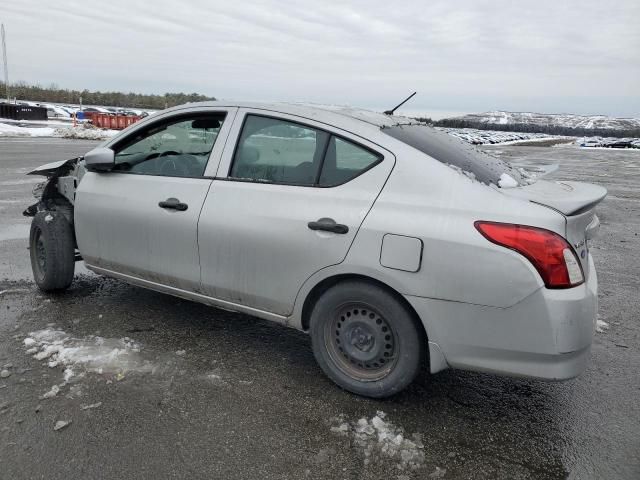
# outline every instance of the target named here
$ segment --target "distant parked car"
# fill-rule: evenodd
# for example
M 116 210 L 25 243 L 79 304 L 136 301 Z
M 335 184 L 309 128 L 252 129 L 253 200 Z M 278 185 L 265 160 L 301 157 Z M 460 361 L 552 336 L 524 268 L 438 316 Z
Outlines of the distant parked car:
M 69 118 L 70 116 L 69 112 L 62 108 L 54 105 L 41 105 L 47 108 L 47 114 L 48 118 Z
M 80 158 L 46 164 L 30 173 L 48 176 L 48 183 L 24 214 L 31 215 L 30 252 L 35 282 L 44 291 L 66 290 L 73 280 L 75 259 L 82 258 L 90 270 L 144 287 L 219 307 L 240 311 L 309 332 L 315 357 L 326 374 L 341 387 L 362 395 L 381 398 L 399 392 L 414 380 L 425 360 L 431 373 L 454 368 L 549 379 L 568 379 L 584 371 L 592 342 L 597 306 L 597 277 L 587 242 L 600 227 L 594 208 L 607 194 L 603 187 L 578 182 L 534 180 L 504 162 L 429 126 L 408 123 L 392 116 L 348 109 L 330 110 L 293 105 L 214 102 L 182 106 L 160 112 L 137 123 Z
M 92 112 L 108 114 L 112 113 L 111 111 L 101 107 L 84 107 L 83 110 L 85 112 Z

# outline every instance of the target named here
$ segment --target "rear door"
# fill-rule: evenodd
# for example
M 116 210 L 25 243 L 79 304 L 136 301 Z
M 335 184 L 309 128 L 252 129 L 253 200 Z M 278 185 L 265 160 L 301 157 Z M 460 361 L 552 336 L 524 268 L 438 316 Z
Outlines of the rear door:
M 318 270 L 342 262 L 361 224 L 387 179 L 395 160 L 392 154 L 364 139 L 305 118 L 259 110 L 241 109 L 234 124 L 216 179 L 205 201 L 199 223 L 198 235 L 201 257 L 203 293 L 227 301 L 282 315 L 288 315 L 292 310 L 296 295 L 303 282 Z
M 122 274 L 194 292 L 201 285 L 197 239 L 197 224 L 202 205 L 212 182 L 236 109 L 187 109 L 166 115 L 161 115 L 108 146 L 115 151 L 115 169 L 103 173 L 87 172 L 78 185 L 74 214 L 76 233 L 79 249 L 87 264 Z

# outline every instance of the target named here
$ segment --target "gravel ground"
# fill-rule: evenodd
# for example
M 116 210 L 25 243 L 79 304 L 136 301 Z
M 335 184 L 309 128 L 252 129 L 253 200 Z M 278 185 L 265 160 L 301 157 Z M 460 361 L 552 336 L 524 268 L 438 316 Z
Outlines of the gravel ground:
M 596 335 L 590 366 L 580 378 L 559 384 L 447 370 L 430 378 L 425 372 L 408 390 L 391 399 L 376 402 L 341 391 L 323 376 L 314 360 L 307 335 L 251 317 L 210 308 L 93 275 L 78 265 L 76 281 L 68 292 L 58 295 L 41 295 L 31 281 L 27 249 L 28 220 L 20 213 L 31 201 L 32 178 L 23 175 L 36 165 L 84 153 L 96 143 L 55 139 L 0 139 L 0 479 L 238 478 L 275 479 L 482 478 L 529 479 L 550 478 L 640 478 L 640 364 L 638 298 L 640 287 L 640 152 L 584 150 L 573 147 L 492 146 L 486 148 L 509 160 L 562 164 L 555 177 L 600 183 L 609 189 L 609 197 L 600 205 L 601 236 L 591 244 L 600 280 L 600 316 L 611 328 Z M 25 352 L 29 347 L 44 351 L 54 330 L 63 331 L 65 353 L 72 359 L 94 355 L 106 361 L 98 364 L 85 363 L 69 371 Z M 389 440 L 378 443 L 377 436 L 403 436 L 398 448 Z M 114 349 L 122 354 L 106 360 L 99 355 Z M 60 391 L 54 396 L 43 398 L 56 385 Z

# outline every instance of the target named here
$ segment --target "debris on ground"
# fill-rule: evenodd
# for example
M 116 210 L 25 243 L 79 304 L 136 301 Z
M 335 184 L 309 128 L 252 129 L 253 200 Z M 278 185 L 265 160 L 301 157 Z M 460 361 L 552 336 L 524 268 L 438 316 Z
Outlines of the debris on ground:
M 93 404 L 81 406 L 81 409 L 84 410 L 94 409 L 100 407 L 102 404 L 102 402 L 98 402 Z
M 179 350 L 175 352 L 175 355 L 179 356 L 183 356 L 186 355 L 186 350 Z
M 60 420 L 58 421 L 57 421 L 53 429 L 56 431 L 60 430 L 68 426 L 72 421 L 70 420 L 68 421 Z
M 11 374 L 12 373 L 8 370 L 6 369 L 2 369 L 4 370 L 0 371 L 0 378 L 8 378 Z
M 60 389 L 58 385 L 53 385 L 49 391 L 44 394 L 41 398 L 43 399 L 47 399 L 55 397 L 60 391 Z
M 447 470 L 436 466 L 436 470 L 429 475 L 429 478 L 443 478 L 445 475 L 447 471 Z

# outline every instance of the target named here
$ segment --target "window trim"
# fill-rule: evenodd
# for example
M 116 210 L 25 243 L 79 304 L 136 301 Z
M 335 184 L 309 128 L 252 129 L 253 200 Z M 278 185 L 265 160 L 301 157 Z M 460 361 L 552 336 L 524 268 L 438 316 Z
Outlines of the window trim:
M 114 159 L 118 152 L 117 150 L 122 150 L 121 146 L 127 143 L 126 141 L 132 137 L 137 138 L 141 135 L 145 135 L 151 130 L 162 124 L 170 125 L 176 123 L 189 119 L 194 120 L 198 118 L 216 116 L 224 116 L 215 140 L 211 147 L 201 176 L 164 175 L 152 174 L 122 170 L 110 170 L 102 173 L 137 175 L 154 177 L 173 178 L 193 178 L 197 179 L 204 178 L 212 178 L 204 175 L 210 162 L 211 156 L 214 151 L 220 135 L 224 126 L 228 122 L 229 116 L 229 111 L 216 111 L 210 112 L 204 111 L 186 112 L 158 119 L 147 124 L 109 145 L 108 148 L 114 151 Z M 133 142 L 123 148 L 127 148 L 137 142 Z M 145 137 L 137 141 L 143 141 Z
M 371 148 L 349 138 L 326 129 L 307 124 L 303 122 L 273 115 L 245 112 L 243 120 L 239 130 L 237 136 L 228 170 L 225 177 L 216 177 L 215 180 L 223 180 L 244 183 L 271 185 L 293 186 L 311 188 L 334 188 L 349 183 L 381 163 L 386 156 Z M 327 140 L 323 148 L 323 152 L 316 178 L 313 184 L 304 184 L 285 182 L 275 182 L 266 180 L 239 178 L 230 176 L 236 161 L 236 155 L 238 150 L 241 137 L 247 121 L 250 116 L 259 117 L 286 122 L 299 125 L 304 128 L 320 131 L 328 135 Z M 320 185 L 319 182 L 324 165 L 326 156 L 332 137 L 335 137 L 359 147 L 375 156 L 378 160 L 370 164 L 367 168 L 362 170 L 355 176 L 341 183 L 330 185 Z

